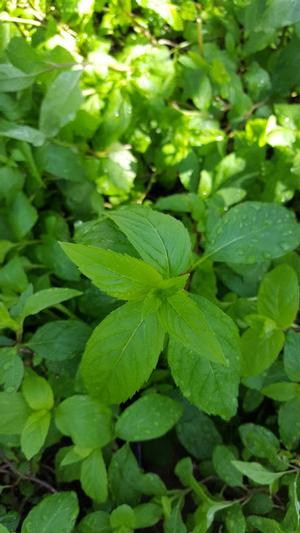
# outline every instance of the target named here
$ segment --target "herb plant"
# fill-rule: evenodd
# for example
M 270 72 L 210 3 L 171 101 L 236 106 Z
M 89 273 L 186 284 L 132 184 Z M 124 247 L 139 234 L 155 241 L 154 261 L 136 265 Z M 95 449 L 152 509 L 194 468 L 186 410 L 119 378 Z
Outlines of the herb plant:
M 299 263 L 300 89 L 300 7 L 294 0 L 205 0 L 200 4 L 192 0 L 58 0 L 27 2 L 3 2 L 0 23 L 0 533 L 129 533 L 137 530 L 170 533 L 256 532 L 293 533 L 300 531 L 299 504 L 300 388 Z

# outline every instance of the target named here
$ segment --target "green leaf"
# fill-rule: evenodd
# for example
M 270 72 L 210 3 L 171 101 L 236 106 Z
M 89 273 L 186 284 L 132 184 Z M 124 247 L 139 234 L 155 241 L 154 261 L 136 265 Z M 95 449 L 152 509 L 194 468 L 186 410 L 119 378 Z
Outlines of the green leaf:
M 109 216 L 127 237 L 130 242 L 136 249 L 144 261 L 150 264 L 164 276 L 170 277 L 178 275 L 186 271 L 189 265 L 191 256 L 191 245 L 188 233 L 183 224 L 174 218 L 167 215 L 156 212 L 147 207 L 131 206 L 109 213 Z
M 79 533 L 111 533 L 111 530 L 109 518 L 109 514 L 103 511 L 96 511 L 91 513 L 90 513 L 83 518 L 80 522 L 77 528 Z
M 68 398 L 61 403 L 56 410 L 55 417 L 55 421 L 58 428 L 64 435 L 70 436 L 75 444 L 82 448 L 94 448 L 106 446 L 113 439 L 112 426 L 112 414 L 109 408 L 102 405 L 96 400 L 84 395 L 76 395 Z
M 0 392 L 0 410 L 1 414 L 0 421 L 0 434 L 7 435 L 11 435 L 20 434 L 31 411 L 25 401 L 21 393 L 15 392 L 16 393 Z
M 176 430 L 179 441 L 184 448 L 192 455 L 198 459 L 207 459 L 212 457 L 213 450 L 215 446 L 222 443 L 222 438 L 216 427 L 212 418 L 206 415 L 192 405 L 186 404 L 185 410 L 183 415 L 176 426 Z
M 267 320 L 264 322 L 259 322 L 250 327 L 241 337 L 241 372 L 242 376 L 254 376 L 261 373 L 271 365 L 277 358 L 284 344 L 284 334 L 280 330 L 276 328 L 274 322 Z
M 65 533 L 72 533 L 79 510 L 78 503 L 76 494 L 73 492 L 62 492 L 47 496 L 30 511 L 23 522 L 21 533 L 52 533 L 56 532 Z
M 82 354 L 83 351 L 88 338 L 90 334 L 90 327 L 82 321 L 76 320 L 58 320 L 53 322 L 48 322 L 36 330 L 36 331 L 30 340 L 26 345 L 44 359 L 52 361 L 62 361 L 73 358 Z
M 168 349 L 168 360 L 174 380 L 186 398 L 196 406 L 209 414 L 218 415 L 226 420 L 232 417 L 236 412 L 239 381 L 239 339 L 238 332 L 232 320 L 213 304 L 204 298 L 198 296 L 193 298 L 214 333 L 220 344 L 229 366 L 220 365 L 202 357 L 201 352 L 190 350 L 177 341 L 171 338 Z
M 21 448 L 27 460 L 29 460 L 40 451 L 44 443 L 48 433 L 51 417 L 50 413 L 46 410 L 42 410 L 36 412 L 29 416 L 22 431 L 21 436 Z
M 236 456 L 233 452 L 229 446 L 221 445 L 217 445 L 213 451 L 213 455 L 212 459 L 214 468 L 218 476 L 228 485 L 232 487 L 239 486 L 243 486 L 243 479 L 241 473 L 232 465 L 232 461 L 236 459 Z
M 138 259 L 111 251 L 95 247 L 78 244 L 63 243 L 61 246 L 70 259 L 76 264 L 81 272 L 90 279 L 99 288 L 110 295 L 117 298 L 127 300 L 136 299 L 140 299 L 146 296 L 151 289 L 157 287 L 162 278 L 151 266 Z
M 0 123 L 0 137 L 3 137 L 27 142 L 36 146 L 41 146 L 45 142 L 45 138 L 44 133 L 36 129 L 25 125 L 17 124 L 13 122 L 8 121 L 1 118 Z
M 275 473 L 270 471 L 264 467 L 259 463 L 255 462 L 251 462 L 237 461 L 235 459 L 232 463 L 241 473 L 249 478 L 255 482 L 259 484 L 266 485 L 270 485 L 276 480 L 283 476 L 284 472 Z
M 261 389 L 261 393 L 265 396 L 274 400 L 283 402 L 288 401 L 295 398 L 298 394 L 300 398 L 300 385 L 296 383 L 286 382 L 280 382 L 276 383 L 273 383 Z
M 0 533 L 10 533 L 8 529 L 2 525 L 0 523 Z
M 143 306 L 142 302 L 137 303 L 133 302 L 126 304 L 112 312 L 97 327 L 88 341 L 81 365 L 81 371 L 87 389 L 92 396 L 96 396 L 105 403 L 119 403 L 126 400 L 143 385 L 156 365 L 160 353 L 163 345 L 164 332 L 155 315 L 142 316 Z
M 123 533 L 130 533 L 134 531 L 135 523 L 135 517 L 133 509 L 129 505 L 123 504 L 113 510 L 110 515 L 110 523 L 112 530 L 118 532 Z
M 41 377 L 31 370 L 28 370 L 25 375 L 22 387 L 22 392 L 25 399 L 31 409 L 36 410 L 51 410 L 54 404 L 54 400 L 53 393 L 51 387 L 45 378 Z
M 128 441 L 138 441 L 149 440 L 160 437 L 169 431 L 178 421 L 182 413 L 182 406 L 171 398 L 154 393 L 142 397 L 125 409 L 118 420 L 116 426 L 116 433 L 119 438 Z
M 293 269 L 287 265 L 279 265 L 264 277 L 259 290 L 257 304 L 258 313 L 274 320 L 279 327 L 288 328 L 293 322 L 297 314 L 299 305 L 299 288 L 297 275 Z
M 225 522 L 228 533 L 246 533 L 246 521 L 241 508 L 240 504 L 235 504 L 229 508 L 226 512 L 225 518 Z
M 245 202 L 232 208 L 212 227 L 208 229 L 205 254 L 212 257 L 216 261 L 234 263 L 253 264 L 268 259 L 279 257 L 296 248 L 299 244 L 300 237 L 298 224 L 293 213 L 280 205 L 257 202 Z M 274 227 L 278 228 L 278 231 L 274 231 Z
M 164 523 L 164 529 L 165 533 L 186 533 L 187 529 L 183 521 L 182 516 L 181 510 L 182 506 L 182 500 L 178 499 L 176 503 L 172 509 L 171 510 L 170 514 L 165 518 Z
M 298 446 L 300 439 L 300 398 L 298 397 L 289 401 L 281 406 L 279 410 L 278 420 L 279 430 L 280 436 L 283 442 L 288 449 L 294 449 Z
M 195 352 L 201 356 L 215 362 L 223 364 L 227 362 L 223 349 L 215 332 L 204 314 L 196 303 L 190 298 L 186 292 L 182 291 L 164 300 L 159 310 L 159 317 L 162 324 L 172 338 L 172 337 L 187 348 Z
M 40 109 L 39 126 L 41 131 L 48 137 L 54 137 L 62 127 L 75 118 L 75 116 L 82 102 L 82 96 L 79 87 L 79 82 L 81 74 L 81 70 L 74 70 L 60 73 L 50 85 L 41 105 Z
M 146 8 L 152 10 L 162 18 L 165 22 L 171 26 L 174 30 L 179 31 L 183 29 L 183 22 L 180 16 L 179 10 L 178 6 L 174 4 L 168 0 L 161 0 L 163 1 L 155 0 L 137 0 L 137 4 L 143 8 Z
M 0 384 L 3 385 L 5 392 L 16 392 L 18 389 L 22 381 L 24 372 L 24 367 L 23 362 L 19 356 L 15 347 L 9 347 L 0 349 Z
M 20 240 L 26 236 L 32 228 L 36 222 L 38 218 L 37 212 L 23 192 L 19 192 L 15 197 L 9 209 L 9 214 L 8 219 L 14 235 L 16 239 Z
M 243 424 L 239 427 L 239 432 L 244 445 L 250 452 L 253 455 L 260 458 L 264 458 L 268 459 L 276 455 L 279 449 L 280 445 L 279 441 L 275 435 L 271 431 L 264 427 L 260 425 L 251 423 Z
M 83 460 L 81 467 L 81 471 L 80 478 L 81 485 L 85 493 L 93 500 L 97 502 L 102 502 L 106 501 L 108 493 L 107 484 L 107 476 L 106 469 L 101 450 L 97 449 L 93 450 L 89 456 Z
M 43 310 L 47 308 L 58 304 L 63 301 L 65 301 L 82 294 L 81 292 L 74 289 L 62 288 L 51 288 L 39 291 L 32 295 L 27 298 L 21 315 L 20 320 L 23 321 L 27 317 L 38 313 Z
M 283 533 L 285 530 L 282 529 L 280 525 L 276 520 L 269 518 L 257 516 L 250 516 L 247 518 L 247 522 L 253 529 L 254 527 L 256 531 L 258 531 L 262 533 Z
M 11 318 L 10 314 L 5 306 L 1 301 L 0 304 L 0 329 L 3 329 L 8 328 L 17 331 L 19 326 L 17 322 Z
M 161 518 L 162 512 L 161 506 L 155 503 L 143 503 L 134 508 L 135 522 L 135 526 L 137 529 L 146 528 L 153 526 L 159 522 Z
M 293 331 L 289 331 L 287 335 L 285 344 L 284 349 L 283 362 L 284 360 L 284 368 L 288 378 L 294 381 L 300 381 L 300 360 L 299 356 L 300 348 L 300 334 Z
M 0 65 L 0 92 L 14 92 L 19 91 L 31 86 L 35 79 L 35 75 L 26 73 L 9 63 L 4 63 Z

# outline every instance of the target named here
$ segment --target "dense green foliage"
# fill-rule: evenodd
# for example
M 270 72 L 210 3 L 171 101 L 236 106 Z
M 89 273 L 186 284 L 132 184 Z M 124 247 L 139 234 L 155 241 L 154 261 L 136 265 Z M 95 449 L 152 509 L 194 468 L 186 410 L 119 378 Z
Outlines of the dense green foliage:
M 200 4 L 192 0 L 34 0 L 2 2 L 0 17 L 0 393 L 0 533 L 129 533 L 136 530 L 170 533 L 228 532 L 296 533 L 300 531 L 299 506 L 300 383 L 299 260 L 300 120 L 300 5 L 299 0 L 205 0 Z

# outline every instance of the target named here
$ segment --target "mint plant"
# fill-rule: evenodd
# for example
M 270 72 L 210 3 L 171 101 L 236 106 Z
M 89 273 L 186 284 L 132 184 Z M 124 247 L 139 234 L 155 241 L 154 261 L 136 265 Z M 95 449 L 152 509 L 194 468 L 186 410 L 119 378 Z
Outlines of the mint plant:
M 299 280 L 299 166 L 300 10 L 294 0 L 203 0 L 121 0 L 1 2 L 0 25 L 0 533 L 129 533 L 136 531 L 172 533 L 253 532 L 297 533 L 300 529 L 299 506 L 300 385 Z

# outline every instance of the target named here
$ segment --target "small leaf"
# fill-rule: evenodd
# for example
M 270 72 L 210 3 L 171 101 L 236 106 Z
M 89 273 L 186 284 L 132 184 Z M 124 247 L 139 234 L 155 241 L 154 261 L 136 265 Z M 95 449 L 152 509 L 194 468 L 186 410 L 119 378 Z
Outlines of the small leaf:
M 160 353 L 163 345 L 164 332 L 154 314 L 143 317 L 143 302 L 130 302 L 110 313 L 95 329 L 87 344 L 81 365 L 81 371 L 87 389 L 91 395 L 95 396 L 105 403 L 119 403 L 126 400 L 143 385 L 156 365 Z
M 23 383 L 22 387 L 22 391 L 25 399 L 28 404 L 32 409 L 37 410 L 49 410 L 53 408 L 54 402 L 53 393 L 51 387 L 45 378 L 41 377 L 31 370 L 27 370 Z
M 300 398 L 300 385 L 296 383 L 286 382 L 280 382 L 276 383 L 273 383 L 261 389 L 261 393 L 265 396 L 274 400 L 282 402 L 288 401 L 295 398 L 298 394 Z
M 284 335 L 282 331 L 276 328 L 275 324 L 268 320 L 264 322 L 259 322 L 250 327 L 241 337 L 241 372 L 242 376 L 254 376 L 262 372 L 269 367 L 277 358 L 284 344 Z
M 26 73 L 9 63 L 4 63 L 0 65 L 0 92 L 16 92 L 25 89 L 33 84 L 35 79 L 35 75 Z
M 189 266 L 191 253 L 191 245 L 188 233 L 183 224 L 174 218 L 164 214 L 156 212 L 147 207 L 130 206 L 110 213 L 109 216 L 127 237 L 131 244 L 136 248 L 143 260 L 150 264 L 164 276 L 170 277 L 179 275 L 185 271 Z
M 3 329 L 8 328 L 17 331 L 19 326 L 18 325 L 16 321 L 12 319 L 5 305 L 1 302 L 0 303 L 0 329 Z
M 82 102 L 82 96 L 79 87 L 79 82 L 81 74 L 81 70 L 69 70 L 58 75 L 50 85 L 41 105 L 40 109 L 39 126 L 41 131 L 48 137 L 54 137 L 62 127 L 75 118 L 75 116 Z
M 182 413 L 182 406 L 169 397 L 154 393 L 146 395 L 142 397 L 128 407 L 121 415 L 116 424 L 116 432 L 118 437 L 131 442 L 138 441 L 149 440 L 160 437 L 169 431 L 178 421 Z
M 28 316 L 36 314 L 43 310 L 47 308 L 58 304 L 63 301 L 65 301 L 82 294 L 81 292 L 74 289 L 62 288 L 50 288 L 39 291 L 32 295 L 27 298 L 21 315 L 21 322 Z
M 107 484 L 107 476 L 106 469 L 101 450 L 97 449 L 93 450 L 89 456 L 83 460 L 81 467 L 80 481 L 83 489 L 86 494 L 93 500 L 97 502 L 105 502 L 107 498 L 108 493 Z
M 293 322 L 297 314 L 299 303 L 299 286 L 297 276 L 295 272 L 290 266 L 284 264 L 278 266 L 264 277 L 259 289 L 257 305 L 258 313 L 262 315 L 270 318 L 279 326 L 283 328 L 288 328 Z
M 144 298 L 150 290 L 158 286 L 162 278 L 151 266 L 138 259 L 126 255 L 96 247 L 78 244 L 63 243 L 61 246 L 70 259 L 76 264 L 81 272 L 90 279 L 99 288 L 108 294 L 116 298 L 127 300 Z
M 0 410 L 1 414 L 0 421 L 0 434 L 7 435 L 13 435 L 21 433 L 28 417 L 31 412 L 21 393 L 15 392 L 16 393 L 0 392 Z
M 271 431 L 264 427 L 260 425 L 251 423 L 243 424 L 239 427 L 239 432 L 243 443 L 245 447 L 249 450 L 251 454 L 257 457 L 264 458 L 268 459 L 276 455 L 278 451 L 280 446 L 279 441 L 275 435 Z
M 96 448 L 105 446 L 113 439 L 112 426 L 112 415 L 111 410 L 107 407 L 102 405 L 96 400 L 84 395 L 76 395 L 68 398 L 61 403 L 56 410 L 55 421 L 58 428 L 64 435 L 70 436 L 75 444 L 82 448 Z
M 21 533 L 52 533 L 56 532 L 63 533 L 72 533 L 79 510 L 77 497 L 74 492 L 62 492 L 47 496 L 30 511 L 23 522 Z
M 232 463 L 241 473 L 248 477 L 255 482 L 259 484 L 268 485 L 272 484 L 273 482 L 283 476 L 286 472 L 280 472 L 278 473 L 272 472 L 265 468 L 259 463 L 255 462 L 246 462 L 233 460 Z
M 44 410 L 36 412 L 29 416 L 22 431 L 21 438 L 21 448 L 27 460 L 29 460 L 35 455 L 39 452 L 43 445 L 47 436 L 49 428 L 51 416 L 49 412 Z

